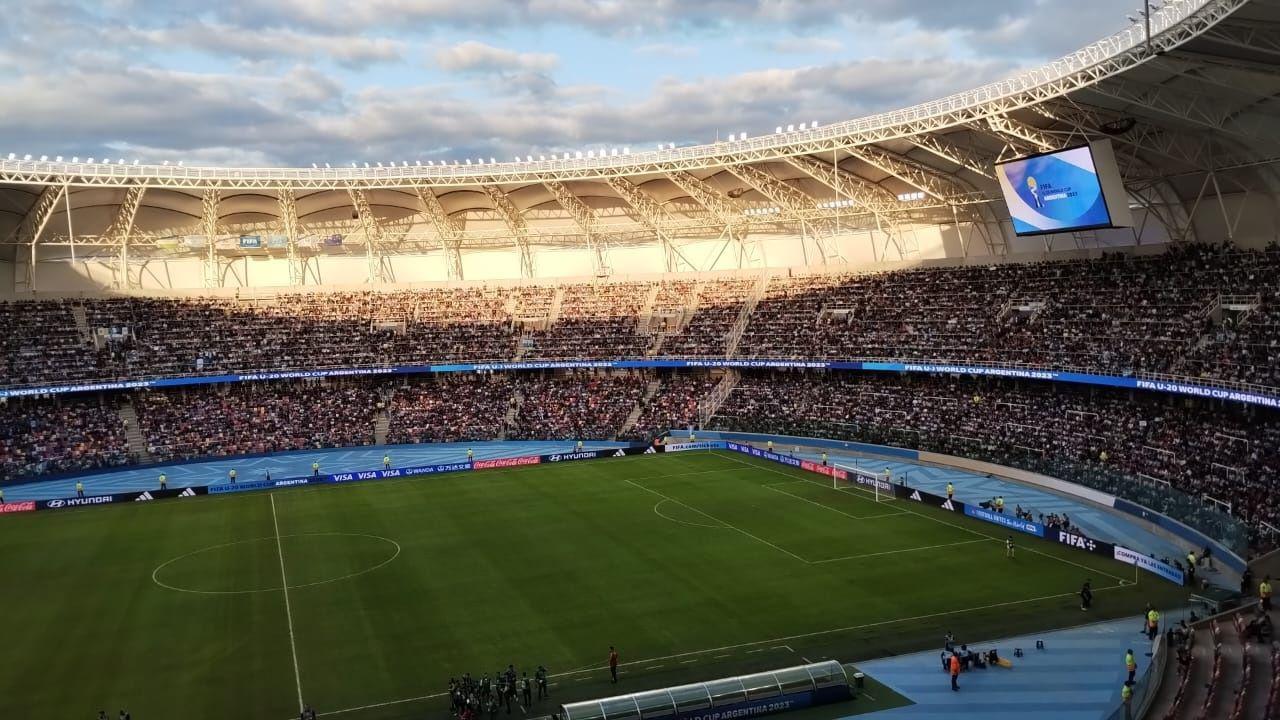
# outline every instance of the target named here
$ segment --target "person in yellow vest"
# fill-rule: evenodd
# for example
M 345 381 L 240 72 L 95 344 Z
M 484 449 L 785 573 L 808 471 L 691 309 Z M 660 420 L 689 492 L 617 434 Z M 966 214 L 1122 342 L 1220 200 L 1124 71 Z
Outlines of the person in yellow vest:
M 1272 586 L 1270 577 L 1268 574 L 1259 585 L 1259 593 L 1261 600 L 1261 605 L 1264 612 L 1270 612 L 1272 608 Z M 1 500 L 3 495 L 0 495 Z
M 312 473 L 312 477 L 319 477 L 320 464 L 319 464 L 318 460 L 313 462 L 311 465 Z
M 1133 681 L 1127 681 L 1122 687 L 1122 700 L 1125 710 L 1125 716 L 1126 720 L 1132 720 L 1131 702 L 1133 693 Z
M 583 441 L 579 440 L 576 443 L 576 451 L 580 453 L 583 449 Z
M 773 452 L 774 448 L 774 442 L 770 439 L 767 443 L 767 450 L 771 453 Z
M 1104 450 L 1102 450 L 1099 455 L 1099 459 L 1101 464 L 1106 464 L 1109 458 L 1108 453 Z
M 234 468 L 229 471 L 228 475 L 230 483 L 235 484 L 237 480 L 237 472 Z
M 1004 506 L 1005 504 L 1002 496 L 998 496 L 995 501 L 995 505 L 997 513 L 1004 514 Z
M 696 442 L 696 433 L 695 433 L 691 431 L 689 437 L 689 442 L 691 443 Z
M 163 490 L 167 489 L 167 476 L 163 473 L 161 473 L 158 478 L 159 484 L 159 489 Z
M 472 449 L 468 448 L 466 453 L 467 457 L 467 461 L 470 462 L 474 460 L 474 454 Z
M 1195 584 L 1195 578 L 1197 559 L 1195 551 L 1189 552 L 1187 557 L 1188 571 L 1188 584 L 1193 585 Z
M 954 485 L 950 482 L 948 482 L 946 488 L 947 499 L 952 501 L 954 494 Z
M 823 466 L 828 466 L 828 455 L 825 451 L 821 453 L 821 461 Z
M 81 498 L 85 497 L 84 491 L 84 487 L 83 482 L 77 480 L 76 485 L 76 489 L 77 497 Z
M 383 462 L 384 469 L 390 469 L 391 465 L 391 459 L 389 455 L 384 453 Z
M 1156 609 L 1152 608 L 1147 613 L 1147 632 L 1149 639 L 1153 641 L 1158 634 L 1158 626 L 1160 615 Z
M 1133 682 L 1136 675 L 1136 659 L 1132 649 L 1127 649 L 1125 657 L 1125 664 L 1128 675 L 1127 682 Z

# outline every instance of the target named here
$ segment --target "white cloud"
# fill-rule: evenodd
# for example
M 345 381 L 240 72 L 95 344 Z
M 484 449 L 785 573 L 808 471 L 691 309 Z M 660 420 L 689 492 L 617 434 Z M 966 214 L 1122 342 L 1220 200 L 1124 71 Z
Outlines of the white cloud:
M 559 59 L 556 55 L 544 53 L 522 53 L 492 46 L 476 41 L 466 41 L 437 51 L 434 57 L 438 66 L 447 71 L 467 73 L 496 74 L 515 72 L 529 72 L 548 73 L 557 67 Z

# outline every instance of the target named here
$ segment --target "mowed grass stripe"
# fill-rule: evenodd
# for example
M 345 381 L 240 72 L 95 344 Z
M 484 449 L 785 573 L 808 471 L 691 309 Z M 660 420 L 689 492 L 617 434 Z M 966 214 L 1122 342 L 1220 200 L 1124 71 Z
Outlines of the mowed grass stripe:
M 858 521 L 764 488 L 780 475 L 710 453 L 680 453 L 283 491 L 275 495 L 289 578 L 337 577 L 382 556 L 373 545 L 347 549 L 334 539 L 307 541 L 309 533 L 354 533 L 389 538 L 403 548 L 394 562 L 358 578 L 290 591 L 304 699 L 322 712 L 386 702 L 396 703 L 343 716 L 356 720 L 398 720 L 440 710 L 395 700 L 438 694 L 449 676 L 544 664 L 553 672 L 601 665 L 609 644 L 619 646 L 625 662 L 788 636 L 796 654 L 856 659 L 933 645 L 947 628 L 972 639 L 1080 621 L 1070 597 L 1083 577 L 1082 569 L 1030 554 L 1006 562 L 998 542 L 929 548 L 981 537 L 914 516 Z M 227 717 L 278 720 L 297 714 L 283 599 L 270 592 L 243 596 L 201 596 L 164 590 L 149 581 L 153 568 L 171 557 L 212 545 L 273 535 L 268 495 L 257 494 L 153 504 L 145 510 L 110 508 L 0 522 L 0 545 L 8 550 L 0 603 L 9 621 L 0 659 L 11 670 L 0 678 L 0 715 L 8 717 L 80 717 L 112 706 L 127 707 L 138 717 Z M 637 689 L 775 667 L 797 660 L 784 650 L 645 669 L 629 665 L 628 687 Z M 653 488 L 812 560 L 907 548 L 917 551 L 819 564 L 803 563 L 729 530 L 681 525 L 653 513 L 658 497 L 623 480 Z M 216 577 L 215 587 L 250 587 L 281 571 L 274 552 L 208 553 L 204 564 L 173 571 L 187 577 Z M 1097 612 L 1127 616 L 1161 595 L 1158 586 L 1120 589 L 1101 595 Z M 907 506 L 901 503 L 879 505 L 813 485 L 813 490 L 831 492 L 831 506 L 852 514 Z M 558 697 L 609 693 L 595 675 L 556 692 Z M 944 620 L 901 619 L 1017 602 Z M 802 483 L 786 489 L 822 504 Z

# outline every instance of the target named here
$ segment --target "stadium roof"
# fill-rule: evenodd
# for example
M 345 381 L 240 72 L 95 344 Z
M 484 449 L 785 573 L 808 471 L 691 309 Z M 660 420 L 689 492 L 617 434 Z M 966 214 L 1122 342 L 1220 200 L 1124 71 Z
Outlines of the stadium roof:
M 1152 16 L 1152 36 L 1139 23 L 1061 59 L 996 83 L 905 109 L 813 128 L 689 147 L 500 163 L 352 168 L 216 168 L 0 159 L 0 240 L 5 258 L 36 245 L 147 248 L 184 236 L 225 237 L 247 232 L 284 236 L 290 246 L 333 233 L 356 234 L 371 246 L 399 253 L 438 248 L 455 254 L 463 248 L 670 243 L 675 237 L 740 237 L 758 232 L 807 234 L 818 239 L 835 228 L 866 227 L 888 232 L 903 225 L 970 222 L 991 229 L 1007 218 L 992 172 L 994 162 L 1102 137 L 1112 138 L 1132 200 L 1175 239 L 1195 239 L 1194 214 L 1214 196 L 1280 190 L 1275 161 L 1280 152 L 1280 0 L 1173 0 Z M 991 254 L 1002 253 L 1000 232 L 981 232 Z M 670 269 L 697 269 L 671 248 Z

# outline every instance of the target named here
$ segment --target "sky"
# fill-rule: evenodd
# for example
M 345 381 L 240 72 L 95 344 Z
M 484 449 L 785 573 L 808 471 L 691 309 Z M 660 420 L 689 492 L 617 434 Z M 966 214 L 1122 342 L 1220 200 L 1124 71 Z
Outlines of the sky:
M 198 165 L 283 166 L 496 158 L 500 161 L 568 151 L 698 144 L 735 134 L 764 135 L 779 125 L 833 122 L 910 105 L 995 80 L 1074 50 L 1124 27 L 1132 10 L 1112 0 L 362 0 L 23 0 L 0 11 L 0 157 L 9 153 Z

